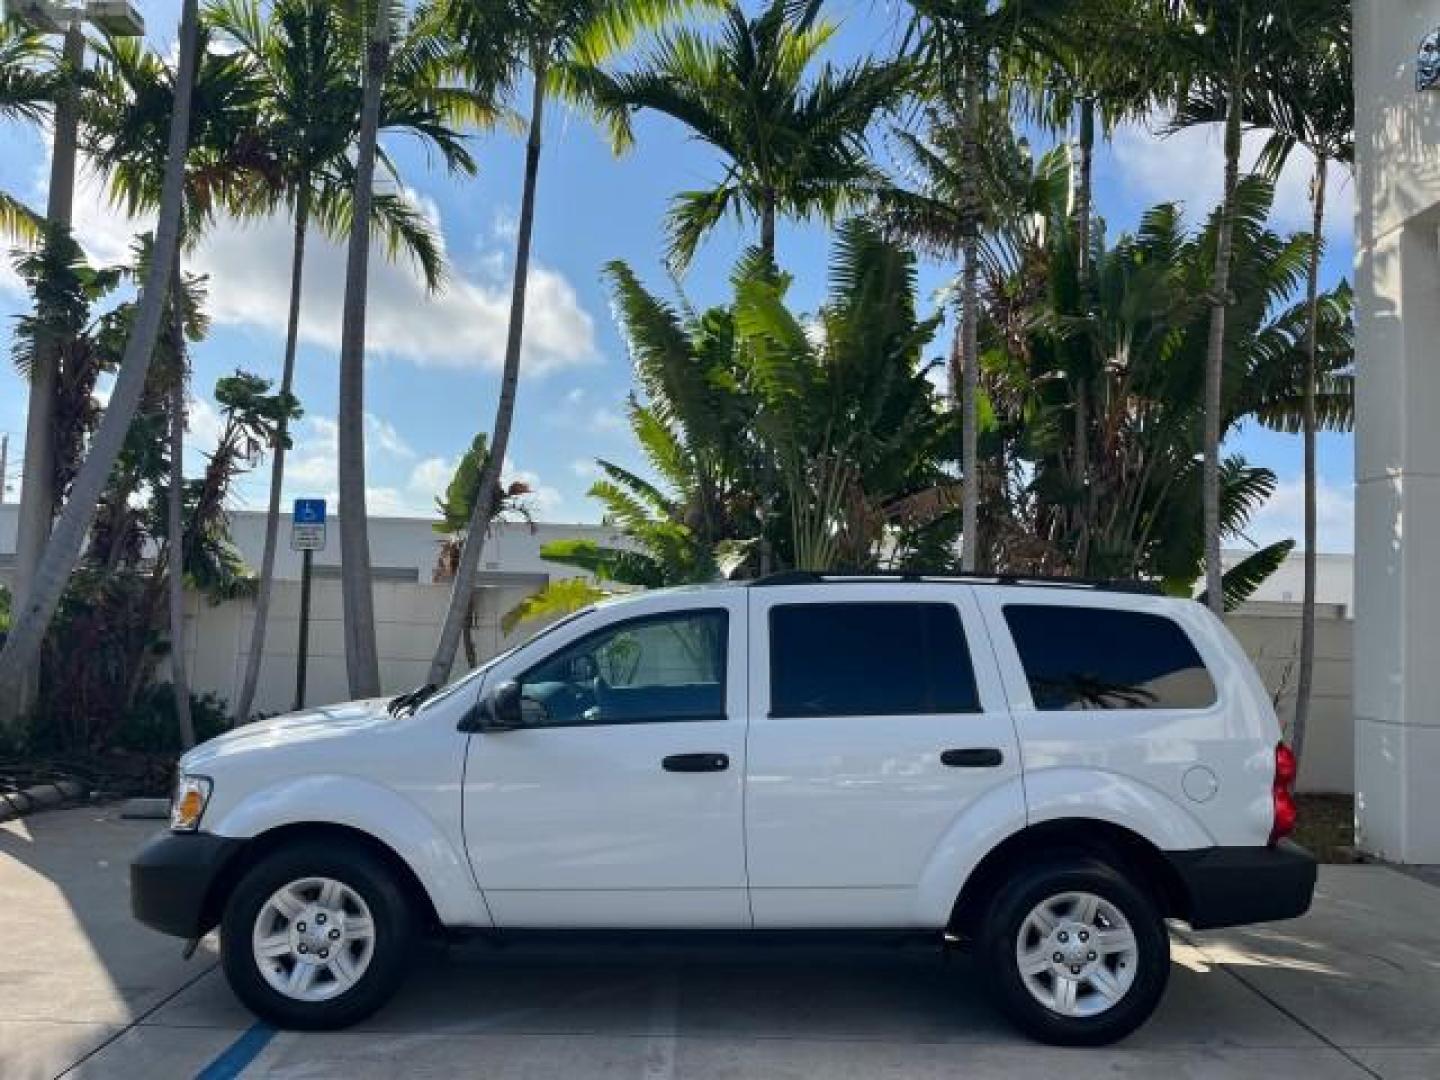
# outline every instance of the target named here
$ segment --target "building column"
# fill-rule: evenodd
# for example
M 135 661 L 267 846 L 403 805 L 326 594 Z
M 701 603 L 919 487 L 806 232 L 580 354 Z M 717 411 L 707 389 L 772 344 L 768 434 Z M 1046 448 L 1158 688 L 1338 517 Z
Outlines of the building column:
M 1440 863 L 1440 87 L 1416 89 L 1421 43 L 1440 26 L 1440 0 L 1358 0 L 1355 7 L 1357 204 L 1356 235 L 1357 364 L 1355 635 L 1354 688 L 1358 841 L 1363 851 L 1391 861 Z

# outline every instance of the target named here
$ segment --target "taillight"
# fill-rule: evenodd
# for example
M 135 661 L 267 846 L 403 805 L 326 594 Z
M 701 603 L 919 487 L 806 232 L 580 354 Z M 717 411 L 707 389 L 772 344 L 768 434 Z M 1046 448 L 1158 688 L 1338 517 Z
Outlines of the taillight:
M 1276 745 L 1274 775 L 1272 786 L 1273 806 L 1273 823 L 1269 841 L 1272 845 L 1293 832 L 1296 826 L 1298 813 L 1293 791 L 1298 769 L 1298 765 L 1294 753 L 1283 741 Z

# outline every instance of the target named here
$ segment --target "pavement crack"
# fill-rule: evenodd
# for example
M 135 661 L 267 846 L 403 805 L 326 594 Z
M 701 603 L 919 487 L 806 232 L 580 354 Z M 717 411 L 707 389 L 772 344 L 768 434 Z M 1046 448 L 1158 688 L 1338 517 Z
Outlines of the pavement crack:
M 1263 1001 L 1345 1059 L 1374 1080 L 1384 1080 L 1383 1075 L 1359 1059 L 1353 1054 L 1242 974 L 1230 964 L 1211 961 L 1218 967 Z
M 196 984 L 206 976 L 218 969 L 220 961 L 216 960 L 147 1009 L 71 1064 L 56 1076 L 56 1080 L 69 1076 L 86 1063 Z

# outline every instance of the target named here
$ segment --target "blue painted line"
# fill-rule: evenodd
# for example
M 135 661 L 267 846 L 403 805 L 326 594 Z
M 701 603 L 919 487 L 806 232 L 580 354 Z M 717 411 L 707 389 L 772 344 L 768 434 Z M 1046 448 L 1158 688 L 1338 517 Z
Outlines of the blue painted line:
M 263 1021 L 259 1021 L 239 1037 L 197 1075 L 196 1080 L 234 1080 L 257 1058 L 276 1034 L 276 1029 Z

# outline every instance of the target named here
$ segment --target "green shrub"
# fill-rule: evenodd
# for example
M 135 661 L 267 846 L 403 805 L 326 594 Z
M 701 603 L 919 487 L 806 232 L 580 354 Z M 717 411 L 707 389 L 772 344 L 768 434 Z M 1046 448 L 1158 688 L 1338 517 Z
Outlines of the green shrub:
M 133 707 L 122 718 L 115 732 L 113 745 L 118 749 L 149 753 L 178 753 L 181 749 L 176 713 L 173 684 L 153 684 L 140 692 Z M 198 743 L 227 731 L 230 725 L 227 703 L 213 694 L 207 693 L 202 695 L 191 694 L 191 713 Z

